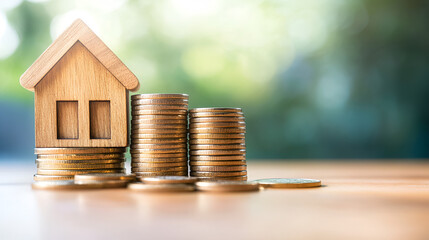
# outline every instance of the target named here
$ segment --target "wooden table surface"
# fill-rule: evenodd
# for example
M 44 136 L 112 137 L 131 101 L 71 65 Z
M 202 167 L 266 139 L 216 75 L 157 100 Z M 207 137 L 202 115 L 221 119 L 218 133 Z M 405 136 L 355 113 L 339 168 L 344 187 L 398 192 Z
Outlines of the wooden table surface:
M 31 189 L 30 185 L 35 168 L 34 164 L 0 164 L 0 239 L 212 239 L 376 239 L 429 239 L 429 163 L 366 162 L 308 162 L 300 163 L 286 160 L 281 162 L 248 162 L 249 179 L 276 177 L 300 177 L 321 179 L 324 187 L 309 189 L 271 189 L 253 193 L 225 193 L 219 194 L 198 192 L 177 194 L 154 194 L 134 192 L 127 189 L 78 191 L 36 191 Z

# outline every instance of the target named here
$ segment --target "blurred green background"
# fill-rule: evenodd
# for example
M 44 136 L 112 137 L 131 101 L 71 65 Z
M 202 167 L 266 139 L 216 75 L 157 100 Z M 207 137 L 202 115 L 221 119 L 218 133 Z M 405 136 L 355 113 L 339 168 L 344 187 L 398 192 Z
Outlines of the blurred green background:
M 248 131 L 246 140 L 249 159 L 318 158 L 429 158 L 428 98 L 429 76 L 429 2 L 414 0 L 403 1 L 387 0 L 301 0 L 297 1 L 279 0 L 159 0 L 155 1 L 117 0 L 34 1 L 6 0 L 0 2 L 0 159 L 34 159 L 34 123 L 33 94 L 19 86 L 19 77 L 67 26 L 76 18 L 82 18 L 140 79 L 142 93 L 189 93 L 191 107 L 231 106 L 244 108 Z

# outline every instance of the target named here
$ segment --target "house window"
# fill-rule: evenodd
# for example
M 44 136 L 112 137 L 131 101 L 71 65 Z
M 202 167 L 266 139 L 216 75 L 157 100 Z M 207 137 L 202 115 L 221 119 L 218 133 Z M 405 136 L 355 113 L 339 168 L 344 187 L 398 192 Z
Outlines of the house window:
M 90 127 L 90 139 L 111 139 L 111 122 L 110 105 L 110 101 L 89 101 Z
M 78 101 L 56 101 L 57 117 L 57 139 L 79 139 L 78 116 Z

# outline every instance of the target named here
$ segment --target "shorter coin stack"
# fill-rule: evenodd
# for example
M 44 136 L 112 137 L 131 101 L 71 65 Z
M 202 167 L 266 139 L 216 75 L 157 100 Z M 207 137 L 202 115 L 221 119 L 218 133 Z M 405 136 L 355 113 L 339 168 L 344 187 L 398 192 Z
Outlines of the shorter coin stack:
M 124 173 L 125 171 L 124 164 L 125 160 L 124 156 L 125 148 L 91 148 L 36 148 L 35 153 L 37 156 L 36 162 L 37 168 L 37 174 L 33 176 L 35 181 L 73 180 L 75 174 L 103 173 Z
M 247 180 L 246 150 L 245 143 L 245 118 L 240 108 L 197 108 L 189 111 L 190 115 L 189 137 L 190 141 L 190 161 L 191 175 L 206 180 L 236 180 L 243 181 Z
M 132 159 L 131 164 L 131 171 L 138 176 L 188 176 L 187 141 L 187 118 L 188 100 L 189 96 L 186 94 L 138 94 L 131 97 L 132 113 L 131 142 L 131 146 L 130 150 Z

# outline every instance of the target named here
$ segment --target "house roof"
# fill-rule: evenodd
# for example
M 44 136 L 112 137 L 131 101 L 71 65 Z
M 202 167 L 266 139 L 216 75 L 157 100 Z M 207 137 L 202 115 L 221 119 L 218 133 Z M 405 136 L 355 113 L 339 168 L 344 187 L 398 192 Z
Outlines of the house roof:
M 137 78 L 123 63 L 102 41 L 82 20 L 78 19 L 60 35 L 23 74 L 20 78 L 20 84 L 25 88 L 34 92 L 34 88 L 75 43 L 79 41 L 106 67 L 127 90 L 134 91 L 138 90 L 139 86 L 139 82 Z

